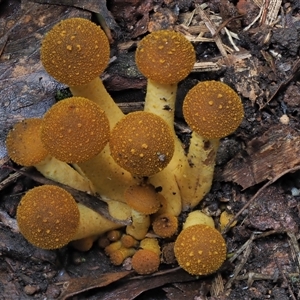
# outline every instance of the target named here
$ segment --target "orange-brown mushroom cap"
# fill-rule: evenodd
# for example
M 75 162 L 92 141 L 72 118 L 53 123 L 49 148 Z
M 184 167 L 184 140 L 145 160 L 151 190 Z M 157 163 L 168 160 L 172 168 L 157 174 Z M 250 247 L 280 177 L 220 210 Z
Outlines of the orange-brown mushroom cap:
M 11 159 L 18 164 L 25 166 L 32 166 L 40 162 L 45 159 L 48 153 L 41 140 L 42 119 L 33 118 L 31 119 L 26 119 L 20 122 L 15 124 L 12 130 L 8 134 L 6 140 L 6 145 L 8 153 Z
M 100 75 L 104 70 L 108 64 L 110 52 L 108 39 L 102 29 L 87 19 L 79 18 L 71 18 L 62 21 L 55 25 L 46 35 L 42 42 L 41 53 L 41 60 L 43 65 L 48 73 L 57 80 L 68 85 L 73 86 L 84 85 Z
M 208 139 L 218 139 L 226 136 L 235 131 L 242 121 L 244 114 L 243 106 L 240 98 L 234 90 L 224 83 L 215 81 L 205 81 L 199 83 L 188 92 L 183 103 L 183 113 L 186 121 L 193 131 L 197 132 L 201 136 Z
M 133 255 L 132 260 L 132 266 L 135 271 L 139 274 L 144 275 L 153 273 L 158 270 L 160 263 L 160 257 L 154 252 L 150 250 L 144 249 L 140 249 Z
M 222 265 L 226 258 L 226 244 L 224 239 L 220 233 L 215 229 L 209 226 L 200 224 L 202 225 L 193 225 L 183 230 L 176 239 L 174 249 L 176 258 L 180 266 L 189 273 L 193 275 L 207 275 L 216 272 Z
M 160 202 L 159 197 L 155 190 L 154 186 L 150 184 L 146 184 L 144 185 L 136 185 L 130 186 L 126 189 L 124 194 L 124 198 L 127 204 L 132 208 L 141 213 L 148 215 L 157 212 L 160 207 Z
M 95 103 L 85 98 L 79 97 L 72 97 L 61 101 L 52 106 L 45 115 L 44 118 L 41 138 L 47 149 L 51 155 L 62 161 L 70 163 L 75 163 L 85 161 L 95 156 L 100 153 L 109 140 L 109 121 L 104 111 Z
M 163 119 L 150 112 L 139 111 L 128 114 L 118 122 L 111 132 L 111 136 L 109 144 L 112 157 L 121 167 L 133 174 L 139 176 L 149 176 L 159 172 L 167 166 L 173 156 L 174 150 L 174 139 L 170 128 Z
M 163 213 L 163 214 L 156 216 L 152 223 L 153 230 L 155 234 L 159 235 L 160 237 L 165 238 L 173 236 L 176 232 L 178 228 L 178 218 L 175 216 L 169 213 Z
M 136 53 L 136 64 L 143 75 L 149 79 L 164 84 L 174 84 L 184 79 L 191 71 L 195 62 L 195 52 L 191 43 L 185 38 L 183 34 L 170 30 L 162 30 L 153 32 L 142 39 L 138 45 Z
M 21 233 L 29 242 L 38 247 L 45 249 L 56 249 L 64 246 L 71 241 L 79 225 L 79 211 L 76 203 L 72 195 L 63 189 L 57 186 L 43 185 L 45 186 L 36 187 L 28 191 L 22 198 L 17 209 L 17 222 Z

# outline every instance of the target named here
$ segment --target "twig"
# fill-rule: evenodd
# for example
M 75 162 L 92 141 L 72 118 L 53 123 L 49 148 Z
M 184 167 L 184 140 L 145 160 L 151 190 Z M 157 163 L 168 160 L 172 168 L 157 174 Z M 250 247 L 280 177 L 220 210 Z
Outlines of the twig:
M 279 262 L 277 258 L 276 257 L 275 261 L 280 273 L 281 274 L 283 279 L 285 283 L 288 288 L 290 295 L 293 300 L 297 300 L 292 290 L 288 280 L 287 279 L 285 275 Z
M 226 51 L 223 45 L 220 37 L 218 33 L 217 35 L 217 30 L 215 26 L 206 14 L 204 10 L 199 6 L 197 6 L 197 11 L 202 19 L 209 30 L 211 34 L 214 38 L 214 40 L 221 54 L 224 58 L 227 58 L 228 56 Z

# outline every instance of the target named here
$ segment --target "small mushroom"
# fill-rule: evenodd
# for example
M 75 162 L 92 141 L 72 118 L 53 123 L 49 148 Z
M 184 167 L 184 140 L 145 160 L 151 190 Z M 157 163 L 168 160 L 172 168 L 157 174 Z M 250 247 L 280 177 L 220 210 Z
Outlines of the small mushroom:
M 50 155 L 41 140 L 41 133 L 43 120 L 36 118 L 30 118 L 17 123 L 14 126 L 9 132 L 6 139 L 6 143 L 8 154 L 13 161 L 22 166 L 33 166 L 42 174 L 47 178 L 74 188 L 78 190 L 84 191 L 92 193 L 95 191 L 90 180 L 80 174 L 65 162 L 61 161 Z
M 134 175 L 139 177 L 150 176 L 163 170 L 169 164 L 174 152 L 174 139 L 168 125 L 159 117 L 151 113 L 140 111 L 127 114 L 121 121 L 116 124 L 111 133 L 111 137 L 109 143 L 111 154 L 114 159 L 120 166 Z
M 193 275 L 206 275 L 211 274 L 217 271 L 226 259 L 226 244 L 224 239 L 218 231 L 210 226 L 201 224 L 199 224 L 190 226 L 183 230 L 181 232 L 176 239 L 174 249 L 176 258 L 180 266 L 189 273 Z
M 73 240 L 79 240 L 88 237 L 102 234 L 113 229 L 120 228 L 121 225 L 106 219 L 94 211 L 79 203 L 77 204 L 75 200 L 70 193 L 60 187 L 49 185 L 43 185 L 29 190 L 22 198 L 17 209 L 17 222 L 21 233 L 30 243 L 40 248 L 47 249 L 55 249 L 63 247 Z
M 182 198 L 183 210 L 187 210 L 196 206 L 211 188 L 215 163 L 215 159 L 219 144 L 220 139 L 234 132 L 240 124 L 243 118 L 244 114 L 243 106 L 240 98 L 234 90 L 224 83 L 215 81 L 205 81 L 199 83 L 188 92 L 184 100 L 183 107 L 184 118 L 193 131 L 188 152 L 188 159 L 189 163 L 182 166 L 178 171 L 181 176 L 177 175 L 177 179 L 180 189 Z

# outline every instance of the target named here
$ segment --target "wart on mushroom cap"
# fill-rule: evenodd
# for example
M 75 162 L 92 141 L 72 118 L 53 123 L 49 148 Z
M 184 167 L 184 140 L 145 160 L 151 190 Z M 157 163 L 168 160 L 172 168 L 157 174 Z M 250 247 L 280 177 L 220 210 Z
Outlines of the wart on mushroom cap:
M 104 111 L 96 104 L 87 99 L 80 97 L 73 97 L 61 101 L 52 106 L 45 115 L 44 118 L 41 138 L 46 147 L 51 155 L 63 161 L 70 163 L 75 163 L 85 161 L 97 155 L 104 147 L 108 143 L 109 137 L 109 123 Z
M 174 150 L 174 140 L 170 129 L 166 123 L 159 117 L 151 113 L 141 111 L 128 114 L 114 127 L 111 133 L 111 137 L 109 142 L 112 158 L 122 167 L 134 175 L 141 176 L 149 176 L 161 171 L 162 169 L 166 167 L 172 157 Z
M 176 258 L 180 266 L 189 273 L 193 275 L 207 275 L 216 272 L 222 265 L 226 258 L 226 244 L 221 234 L 215 229 L 207 225 L 198 224 L 189 227 L 180 232 L 176 240 L 174 248 Z

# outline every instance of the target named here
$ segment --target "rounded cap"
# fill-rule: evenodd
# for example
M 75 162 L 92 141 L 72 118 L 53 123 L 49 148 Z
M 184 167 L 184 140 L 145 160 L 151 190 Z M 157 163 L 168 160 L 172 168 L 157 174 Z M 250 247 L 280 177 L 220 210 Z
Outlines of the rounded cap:
M 183 34 L 170 30 L 162 30 L 153 32 L 142 39 L 138 45 L 136 52 L 136 63 L 138 68 L 143 75 L 149 79 L 156 81 L 162 84 L 174 84 L 184 79 L 191 71 L 195 62 L 195 52 L 191 43 L 185 38 Z
M 132 208 L 139 212 L 147 215 L 150 214 L 157 212 L 160 207 L 160 203 L 158 195 L 155 190 L 154 186 L 150 184 L 146 184 L 148 185 L 135 185 L 131 186 L 126 189 L 124 194 L 124 198 L 127 204 Z
M 73 97 L 60 101 L 51 107 L 44 117 L 42 132 L 41 138 L 47 149 L 51 155 L 62 161 L 70 163 L 76 163 L 85 161 L 95 156 L 102 151 L 109 139 L 109 121 L 104 111 L 95 103 L 85 98 L 79 97 Z
M 64 246 L 70 242 L 76 232 L 79 225 L 79 211 L 76 203 L 72 195 L 63 189 L 57 186 L 43 185 L 45 186 L 36 187 L 28 191 L 22 198 L 18 206 L 16 218 L 21 233 L 30 243 L 40 248 L 47 249 L 56 249 Z
M 176 232 L 178 228 L 178 221 L 177 217 L 172 215 L 168 213 L 164 213 L 164 214 L 159 215 L 153 220 L 152 225 L 154 233 L 158 235 L 163 238 L 167 238 L 173 236 Z
M 176 240 L 174 248 L 176 258 L 180 266 L 189 273 L 193 275 L 207 275 L 217 271 L 226 259 L 226 244 L 221 234 L 215 229 L 207 225 L 193 225 L 181 231 Z
M 33 118 L 31 119 L 26 119 L 21 122 L 15 124 L 12 130 L 8 134 L 6 140 L 6 145 L 8 153 L 11 159 L 18 164 L 25 166 L 32 166 L 40 162 L 45 159 L 48 153 L 41 140 L 41 131 L 42 119 Z
M 90 21 L 82 18 L 72 18 L 62 21 L 55 25 L 46 35 L 42 42 L 41 53 L 41 60 L 44 67 L 49 74 L 57 80 L 65 84 L 72 86 L 84 85 L 100 75 L 106 67 L 109 61 L 110 50 L 108 40 L 101 28 Z
M 197 132 L 201 136 L 208 139 L 219 139 L 228 135 L 235 131 L 242 121 L 244 114 L 243 106 L 240 98 L 234 90 L 224 83 L 215 81 L 205 81 L 199 83 L 188 92 L 183 103 L 183 113 L 186 121 L 193 131 Z
M 144 249 L 140 249 L 133 255 L 132 260 L 132 266 L 135 271 L 139 274 L 144 275 L 153 273 L 158 270 L 160 263 L 160 257 L 154 252 L 150 250 Z
M 139 176 L 149 176 L 159 172 L 167 166 L 173 155 L 174 151 L 174 139 L 171 130 L 165 121 L 161 118 L 150 112 L 139 111 L 128 114 L 118 122 L 111 132 L 111 137 L 109 143 L 112 157 L 121 167 L 133 174 Z

